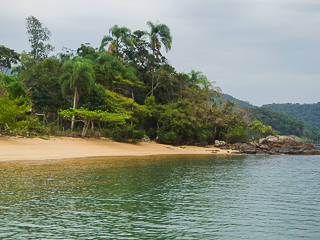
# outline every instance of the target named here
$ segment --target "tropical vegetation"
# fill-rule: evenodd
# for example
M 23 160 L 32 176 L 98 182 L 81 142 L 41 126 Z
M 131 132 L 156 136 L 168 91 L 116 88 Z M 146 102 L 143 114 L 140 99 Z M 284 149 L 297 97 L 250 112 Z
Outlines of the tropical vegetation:
M 28 38 L 31 44 L 31 51 L 18 53 L 4 46 L 0 46 L 0 130 L 2 134 L 20 134 L 28 136 L 52 134 L 56 135 L 110 137 L 118 141 L 130 140 L 137 141 L 147 136 L 161 143 L 206 145 L 212 144 L 217 140 L 224 140 L 230 142 L 247 141 L 253 137 L 279 133 L 261 123 L 267 122 L 262 117 L 250 118 L 248 111 L 221 97 L 221 90 L 214 81 L 208 79 L 202 72 L 191 69 L 189 73 L 177 72 L 161 51 L 171 51 L 173 40 L 170 29 L 165 23 L 147 21 L 148 30 L 144 31 L 140 30 L 132 31 L 128 28 L 114 25 L 102 39 L 100 46 L 94 47 L 87 43 L 75 50 L 65 49 L 56 55 L 52 55 L 53 46 L 49 44 L 51 33 L 36 17 L 31 16 L 26 19 Z M 8 69 L 12 70 L 10 75 L 5 74 Z

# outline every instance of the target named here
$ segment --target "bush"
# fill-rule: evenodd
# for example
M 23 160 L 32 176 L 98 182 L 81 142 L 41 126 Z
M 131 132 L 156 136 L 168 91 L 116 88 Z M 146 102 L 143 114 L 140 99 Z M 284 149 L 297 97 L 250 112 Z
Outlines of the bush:
M 117 141 L 124 141 L 128 140 L 139 141 L 144 137 L 144 131 L 142 130 L 134 130 L 132 127 L 127 129 L 122 129 L 118 128 L 113 131 L 112 130 L 111 137 Z
M 44 125 L 40 122 L 38 118 L 35 118 L 27 117 L 24 127 L 23 131 L 26 132 L 26 131 L 30 133 L 37 134 L 45 134 L 46 132 Z
M 247 127 L 239 125 L 236 126 L 228 131 L 225 136 L 226 137 L 226 141 L 229 142 L 233 143 L 236 142 L 247 142 L 248 138 L 248 134 Z

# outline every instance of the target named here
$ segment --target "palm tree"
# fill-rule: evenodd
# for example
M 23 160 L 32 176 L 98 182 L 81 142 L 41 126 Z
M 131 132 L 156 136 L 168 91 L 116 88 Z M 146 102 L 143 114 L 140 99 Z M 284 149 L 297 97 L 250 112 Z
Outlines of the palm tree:
M 99 52 L 107 51 L 105 49 L 105 47 L 109 45 L 108 50 L 107 52 L 110 54 L 114 54 L 120 61 L 121 57 L 120 49 L 126 46 L 133 47 L 134 43 L 131 37 L 131 31 L 129 28 L 123 27 L 118 27 L 118 25 L 114 25 L 111 29 L 110 27 L 109 33 L 111 33 L 111 36 L 104 36 L 101 42 L 101 44 L 99 48 Z
M 209 81 L 208 80 L 206 76 L 200 71 L 191 70 L 191 71 L 188 75 L 188 80 L 189 84 L 191 87 L 196 86 L 200 84 L 207 84 L 205 83 Z
M 148 20 L 147 24 L 150 28 L 151 31 L 150 31 L 149 35 L 150 39 L 150 43 L 153 53 L 156 57 L 159 60 L 160 50 L 162 43 L 165 48 L 167 53 L 170 49 L 171 51 L 172 38 L 169 27 L 167 25 L 158 23 L 155 24 Z
M 60 79 L 60 85 L 61 83 L 63 93 L 66 93 L 67 89 L 70 89 L 73 93 L 73 109 L 76 109 L 78 106 L 79 100 L 81 96 L 82 90 L 86 90 L 90 91 L 91 87 L 93 86 L 94 82 L 93 73 L 94 75 L 92 64 L 87 60 L 77 57 L 72 61 L 70 60 L 65 62 L 62 67 L 64 72 Z M 72 119 L 71 130 L 74 126 L 74 115 Z

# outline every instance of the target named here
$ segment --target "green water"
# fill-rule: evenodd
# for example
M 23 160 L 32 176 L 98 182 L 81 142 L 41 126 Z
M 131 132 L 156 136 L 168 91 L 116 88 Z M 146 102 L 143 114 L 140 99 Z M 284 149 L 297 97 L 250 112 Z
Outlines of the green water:
M 0 239 L 320 239 L 320 156 L 171 156 L 161 157 L 150 156 L 146 157 L 128 157 L 33 161 L 22 161 L 0 162 Z

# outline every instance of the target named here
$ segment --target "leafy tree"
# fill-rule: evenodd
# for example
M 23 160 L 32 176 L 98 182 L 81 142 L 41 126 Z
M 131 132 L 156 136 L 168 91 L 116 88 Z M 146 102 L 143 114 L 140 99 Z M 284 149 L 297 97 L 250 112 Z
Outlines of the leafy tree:
M 19 121 L 16 119 L 29 111 L 30 107 L 26 104 L 21 104 L 22 100 L 23 99 L 17 98 L 19 99 L 11 99 L 8 97 L 1 97 L 0 100 L 0 128 L 11 129 L 15 129 L 20 128 L 26 123 L 23 121 Z
M 66 101 L 63 97 L 61 87 L 59 83 L 59 80 L 62 74 L 62 63 L 58 60 L 49 58 L 37 64 L 34 68 L 34 72 L 33 77 L 35 82 L 31 90 L 33 103 L 33 111 L 39 112 L 50 113 L 53 117 L 57 117 L 58 111 L 61 108 L 66 108 Z
M 286 135 L 293 135 L 302 136 L 305 127 L 305 123 L 297 119 L 283 113 L 274 111 L 268 108 L 262 107 L 259 108 L 257 107 L 253 108 L 249 108 L 248 111 L 252 114 L 251 119 L 261 121 L 263 124 L 272 126 L 272 128 L 280 132 L 281 134 Z
M 12 73 L 18 75 L 19 79 L 26 85 L 26 88 L 27 92 L 31 90 L 36 82 L 37 79 L 35 77 L 36 73 L 37 73 L 35 68 L 37 64 L 37 62 L 34 58 L 23 51 L 20 56 L 20 64 L 14 68 L 13 69 Z
M 115 55 L 118 59 L 119 60 L 121 60 L 123 52 L 123 49 L 127 47 L 131 47 L 132 48 L 134 44 L 132 39 L 131 36 L 131 31 L 129 28 L 123 27 L 119 27 L 118 25 L 114 25 L 113 27 L 109 29 L 109 33 L 111 33 L 111 36 L 104 36 L 101 42 L 101 44 L 99 48 L 99 52 L 106 52 L 105 47 L 109 45 L 107 52 Z
M 92 64 L 87 60 L 78 57 L 71 61 L 66 61 L 62 66 L 64 73 L 60 79 L 60 85 L 61 83 L 63 93 L 66 95 L 67 90 L 70 89 L 73 93 L 73 109 L 76 109 L 78 105 L 81 96 L 82 90 L 90 91 L 90 90 L 94 83 L 94 78 L 93 73 L 94 75 Z M 74 126 L 74 121 L 72 121 L 71 130 Z
M 106 91 L 107 98 L 106 96 L 107 109 L 111 112 L 120 113 L 125 113 L 131 116 L 132 120 L 131 124 L 133 127 L 133 124 L 140 125 L 144 124 L 144 119 L 148 116 L 150 115 L 150 111 L 148 110 L 146 106 L 137 104 L 132 98 L 127 98 L 121 95 L 111 91 L 107 90 Z
M 132 67 L 128 66 L 124 66 L 124 64 L 116 59 L 116 58 L 105 53 L 101 53 L 97 59 L 96 58 L 96 63 L 100 65 L 94 65 L 94 70 L 95 74 L 96 82 L 101 84 L 107 88 L 112 90 L 127 97 L 135 98 L 135 93 L 144 87 L 143 82 L 139 81 L 139 79 L 136 75 L 136 69 Z
M 96 60 L 99 54 L 93 47 L 91 47 L 89 43 L 85 43 L 87 44 L 81 44 L 81 47 L 77 49 L 77 52 L 78 56 L 82 57 L 83 58 L 90 59 L 88 60 L 94 61 Z
M 171 51 L 172 38 L 169 27 L 167 25 L 158 23 L 155 24 L 148 20 L 147 24 L 150 28 L 150 34 L 149 32 L 150 41 L 150 45 L 152 49 L 153 53 L 156 57 L 158 59 L 161 54 L 160 49 L 162 45 L 162 43 L 165 48 L 167 53 L 170 49 Z
M 269 136 L 269 135 L 273 135 L 274 136 L 279 134 L 279 132 L 272 129 L 272 127 L 270 126 L 263 125 L 260 121 L 256 120 L 249 125 L 250 129 L 250 131 L 252 131 L 254 135 L 254 139 L 257 139 Z
M 62 50 L 62 52 L 57 54 L 56 57 L 56 58 L 60 60 L 60 62 L 64 63 L 65 61 L 72 60 L 75 56 L 76 51 L 69 48 L 63 47 Z
M 187 75 L 189 76 L 188 80 L 190 87 L 194 87 L 198 86 L 198 88 L 200 84 L 205 85 L 207 85 L 209 81 L 208 80 L 206 76 L 201 72 L 199 71 L 191 70 L 191 72 Z
M 88 91 L 83 92 L 82 95 L 81 99 L 79 101 L 79 106 L 89 110 L 92 111 L 97 110 L 106 111 L 107 109 L 107 104 L 106 100 L 107 96 L 105 89 L 101 84 L 95 83 L 94 84 L 91 89 L 90 92 Z
M 5 74 L 7 73 L 9 69 L 11 69 L 13 64 L 17 64 L 20 60 L 19 57 L 21 56 L 13 50 L 5 47 L 6 46 L 0 45 L 0 76 L 1 78 L 1 74 Z
M 31 102 L 29 98 L 27 97 L 25 88 L 25 84 L 20 81 L 17 77 L 7 75 L 3 75 L 0 79 L 0 86 L 1 86 L 5 89 L 8 94 L 9 99 L 13 100 L 14 99 L 19 99 L 22 101 L 21 104 L 30 104 Z
M 43 27 L 41 22 L 36 18 L 33 16 L 28 16 L 30 17 L 26 18 L 26 23 L 27 33 L 29 36 L 29 41 L 31 44 L 31 51 L 30 53 L 34 58 L 38 62 L 47 58 L 48 58 L 49 51 L 50 52 L 54 50 L 54 47 L 49 44 L 45 44 L 50 39 L 51 33 L 47 27 Z
M 148 94 L 147 92 L 146 99 L 150 94 L 155 96 L 158 102 L 159 103 L 163 104 L 175 102 L 179 97 L 181 88 L 181 84 L 180 79 L 176 78 L 176 74 L 175 69 L 171 66 L 167 64 L 166 64 L 154 71 L 156 72 L 152 73 L 151 85 L 149 82 L 149 88 L 150 90 Z
M 227 141 L 230 142 L 246 142 L 248 139 L 249 133 L 248 135 L 247 126 L 238 124 L 229 128 L 225 135 Z
M 121 125 L 125 124 L 125 120 L 129 119 L 131 117 L 126 114 L 122 113 L 109 113 L 105 111 L 99 111 L 101 110 L 93 111 L 89 111 L 86 109 L 82 108 L 78 109 L 70 108 L 71 109 L 67 110 L 60 111 L 60 115 L 69 119 L 73 119 L 71 120 L 74 121 L 74 116 L 76 116 L 78 120 L 79 121 L 83 121 L 84 125 L 82 133 L 82 137 L 84 137 L 87 131 L 89 125 L 91 121 L 97 120 L 106 122 L 110 125 L 116 126 L 117 125 Z

